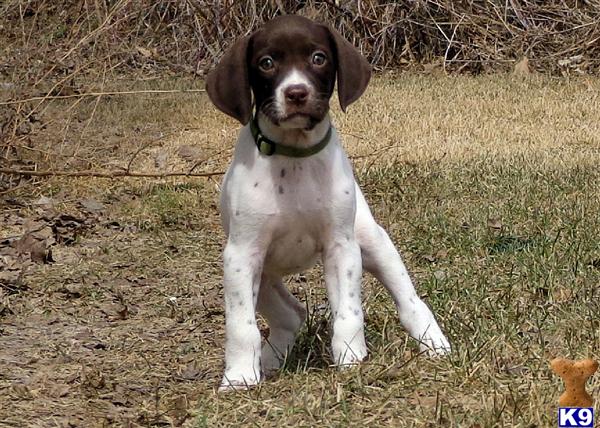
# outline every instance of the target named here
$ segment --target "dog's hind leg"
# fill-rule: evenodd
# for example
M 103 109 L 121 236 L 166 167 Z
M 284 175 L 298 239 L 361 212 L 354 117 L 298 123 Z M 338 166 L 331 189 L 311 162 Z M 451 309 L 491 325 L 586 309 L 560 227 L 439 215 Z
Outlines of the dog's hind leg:
M 361 255 L 364 269 L 374 275 L 385 287 L 390 293 L 395 303 L 401 323 L 411 336 L 419 341 L 421 350 L 426 351 L 431 355 L 436 354 L 445 354 L 450 352 L 450 345 L 437 323 L 433 314 L 426 304 L 419 298 L 403 262 L 399 254 L 385 230 L 376 223 L 364 198 L 358 186 L 356 186 L 357 198 L 357 210 L 355 228 L 355 233 L 361 249 Z
M 268 375 L 279 369 L 283 362 L 294 346 L 296 335 L 306 317 L 306 309 L 296 297 L 292 295 L 279 277 L 263 275 L 258 296 L 257 307 L 258 311 L 267 321 L 270 331 L 269 336 L 262 348 L 261 357 L 261 364 L 263 372 Z

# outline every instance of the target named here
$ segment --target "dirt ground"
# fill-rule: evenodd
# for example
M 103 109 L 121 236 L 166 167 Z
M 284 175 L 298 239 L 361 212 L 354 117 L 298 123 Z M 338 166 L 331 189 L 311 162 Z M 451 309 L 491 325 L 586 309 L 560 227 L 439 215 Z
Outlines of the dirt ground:
M 0 427 L 185 426 L 367 426 L 554 427 L 561 382 L 547 367 L 552 356 L 600 358 L 600 219 L 600 97 L 600 81 L 591 78 L 559 79 L 531 76 L 434 77 L 403 74 L 376 77 L 366 95 L 344 115 L 334 106 L 334 119 L 376 216 L 397 244 L 422 296 L 434 310 L 453 343 L 454 353 L 446 359 L 429 359 L 417 353 L 415 344 L 400 327 L 391 301 L 377 281 L 365 275 L 364 303 L 370 359 L 358 368 L 340 373 L 330 366 L 328 351 L 328 312 L 320 267 L 288 279 L 290 289 L 306 302 L 310 315 L 296 349 L 279 375 L 251 391 L 218 395 L 215 388 L 223 372 L 223 318 L 220 255 L 224 241 L 217 208 L 220 177 L 229 160 L 238 125 L 214 109 L 203 92 L 144 93 L 47 101 L 10 147 L 21 166 L 55 171 L 214 172 L 214 176 L 161 178 L 23 177 L 3 175 L 0 201 Z M 143 82 L 115 81 L 110 88 L 145 90 L 202 89 L 201 80 L 158 79 Z M 588 391 L 600 398 L 600 375 L 588 382 Z

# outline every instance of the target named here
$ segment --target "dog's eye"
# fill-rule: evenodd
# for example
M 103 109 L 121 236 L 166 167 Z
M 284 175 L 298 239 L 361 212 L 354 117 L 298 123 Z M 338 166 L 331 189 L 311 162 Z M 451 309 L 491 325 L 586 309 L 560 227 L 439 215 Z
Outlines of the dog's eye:
M 274 68 L 274 63 L 273 59 L 269 56 L 266 56 L 260 59 L 258 64 L 260 68 L 264 71 L 269 71 Z
M 327 59 L 326 55 L 324 53 L 320 52 L 317 52 L 313 54 L 312 59 L 312 63 L 315 65 L 320 66 L 324 65 Z

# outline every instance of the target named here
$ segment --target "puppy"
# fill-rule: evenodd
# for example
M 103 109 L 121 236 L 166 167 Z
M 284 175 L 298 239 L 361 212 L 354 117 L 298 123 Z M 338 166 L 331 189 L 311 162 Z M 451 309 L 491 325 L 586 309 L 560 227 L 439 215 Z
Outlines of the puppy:
M 450 346 L 427 305 L 418 297 L 401 258 L 387 234 L 375 221 L 353 175 L 352 168 L 329 117 L 329 103 L 337 79 L 339 101 L 343 111 L 365 91 L 371 76 L 370 66 L 351 44 L 329 27 L 299 16 L 281 16 L 270 21 L 254 33 L 235 42 L 207 78 L 206 90 L 215 107 L 243 123 L 232 161 L 224 178 L 221 194 L 221 214 L 227 242 L 224 252 L 224 290 L 226 319 L 225 371 L 220 389 L 245 388 L 258 383 L 264 375 L 278 369 L 294 345 L 295 337 L 305 318 L 305 308 L 281 283 L 284 276 L 306 270 L 321 259 L 333 321 L 332 354 L 335 365 L 346 366 L 361 362 L 367 356 L 361 304 L 361 280 L 363 268 L 378 278 L 392 295 L 402 324 L 423 349 L 433 354 L 450 352 Z M 257 309 L 269 324 L 270 334 L 262 348 L 255 313 Z

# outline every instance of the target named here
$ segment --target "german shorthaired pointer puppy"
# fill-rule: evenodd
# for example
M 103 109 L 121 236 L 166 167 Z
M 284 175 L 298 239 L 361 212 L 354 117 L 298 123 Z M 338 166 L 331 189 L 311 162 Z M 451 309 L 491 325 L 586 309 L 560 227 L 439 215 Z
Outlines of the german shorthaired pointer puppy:
M 381 281 L 393 297 L 403 326 L 431 354 L 444 354 L 450 352 L 450 346 L 429 308 L 417 295 L 401 258 L 387 234 L 375 221 L 354 177 L 352 168 L 328 115 L 329 103 L 337 76 L 339 102 L 343 111 L 363 93 L 370 79 L 370 66 L 351 44 L 333 29 L 300 16 L 281 16 L 270 21 L 254 33 L 235 42 L 207 78 L 207 93 L 216 107 L 245 125 L 240 132 L 232 162 L 224 178 L 221 196 L 222 223 L 228 238 L 224 253 L 224 289 L 226 320 L 225 371 L 220 390 L 244 388 L 258 383 L 264 375 L 278 369 L 294 345 L 295 337 L 305 318 L 305 308 L 282 284 L 282 277 L 309 269 L 320 259 L 324 268 L 325 281 L 333 318 L 332 357 L 338 366 L 357 364 L 367 356 L 361 304 L 361 279 L 363 267 Z M 261 338 L 256 321 L 256 309 L 264 316 L 270 326 L 270 334 L 261 350 Z

